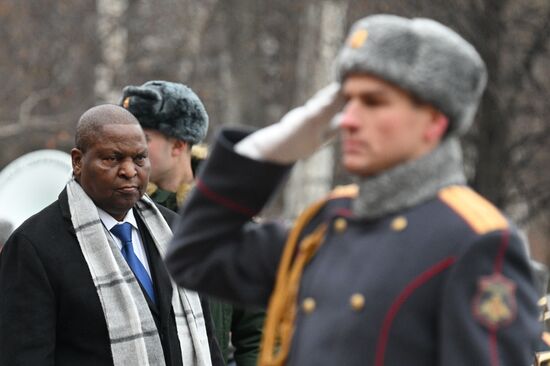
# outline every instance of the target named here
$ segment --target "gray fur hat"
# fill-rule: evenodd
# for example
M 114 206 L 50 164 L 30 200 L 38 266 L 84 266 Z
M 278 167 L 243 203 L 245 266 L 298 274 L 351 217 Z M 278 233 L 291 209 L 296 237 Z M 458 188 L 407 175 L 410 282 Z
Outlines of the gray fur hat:
M 421 18 L 409 19 L 397 16 L 381 14 L 366 17 L 356 22 L 352 27 L 346 42 L 339 54 L 335 65 L 338 79 L 342 82 L 350 73 L 364 73 L 373 75 L 393 84 L 410 93 L 420 100 L 431 104 L 447 116 L 450 122 L 449 132 L 460 135 L 466 131 L 471 124 L 487 82 L 487 73 L 485 65 L 475 48 L 453 30 L 433 20 Z
M 208 115 L 199 97 L 188 87 L 182 84 L 164 81 L 149 81 L 140 86 L 126 86 L 123 90 L 123 95 L 119 104 L 131 112 L 139 121 L 143 128 L 156 129 L 166 135 L 194 144 L 198 143 L 205 138 L 208 127 Z

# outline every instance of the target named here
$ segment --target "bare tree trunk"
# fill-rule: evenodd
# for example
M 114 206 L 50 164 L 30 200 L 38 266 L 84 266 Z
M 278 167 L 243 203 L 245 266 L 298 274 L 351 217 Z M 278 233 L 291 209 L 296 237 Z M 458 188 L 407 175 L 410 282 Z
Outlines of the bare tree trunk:
M 347 3 L 338 1 L 311 2 L 306 10 L 305 23 L 303 27 L 297 71 L 297 95 L 299 103 L 302 103 L 317 90 L 331 81 L 333 77 L 332 64 L 343 40 L 345 29 L 345 19 Z M 284 210 L 283 215 L 288 218 L 293 218 L 314 201 L 324 196 L 331 189 L 334 164 L 334 150 L 332 146 L 327 146 L 306 160 L 298 162 L 295 166 L 284 193 Z
M 94 91 L 97 100 L 102 102 L 109 101 L 116 101 L 120 96 L 121 92 L 115 83 L 115 77 L 123 67 L 126 59 L 127 30 L 120 24 L 123 24 L 122 19 L 124 13 L 128 7 L 128 0 L 97 0 L 97 30 L 101 46 L 101 62 L 95 66 L 96 80 Z

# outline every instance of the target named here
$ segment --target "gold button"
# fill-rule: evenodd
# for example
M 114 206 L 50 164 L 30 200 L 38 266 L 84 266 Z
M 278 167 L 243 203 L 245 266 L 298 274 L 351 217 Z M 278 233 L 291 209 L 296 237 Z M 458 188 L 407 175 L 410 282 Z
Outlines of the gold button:
M 347 226 L 347 222 L 346 219 L 342 218 L 337 218 L 334 222 L 334 227 L 335 231 L 340 233 L 346 230 Z
M 363 309 L 364 308 L 365 300 L 364 296 L 362 294 L 356 293 L 350 297 L 350 304 L 352 308 L 356 311 L 359 311 Z
M 392 220 L 391 226 L 392 230 L 396 231 L 400 231 L 404 230 L 407 226 L 408 224 L 407 219 L 403 216 L 399 216 Z
M 315 309 L 316 305 L 316 303 L 314 299 L 310 297 L 303 299 L 302 307 L 303 311 L 307 314 L 308 314 L 312 313 Z

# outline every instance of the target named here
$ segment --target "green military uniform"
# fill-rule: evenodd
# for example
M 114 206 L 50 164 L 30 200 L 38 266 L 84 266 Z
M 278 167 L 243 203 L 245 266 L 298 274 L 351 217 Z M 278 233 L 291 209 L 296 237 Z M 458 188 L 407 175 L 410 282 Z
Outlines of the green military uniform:
M 255 310 L 244 310 L 227 303 L 209 298 L 209 303 L 215 329 L 215 336 L 219 342 L 226 365 L 232 357 L 239 366 L 256 366 L 257 360 L 263 325 L 265 315 L 265 311 Z M 150 183 L 148 187 L 147 192 L 152 199 L 159 204 L 177 212 L 178 206 L 178 202 L 182 202 L 186 195 L 193 186 L 188 184 L 181 185 L 177 192 L 172 192 L 164 190 L 154 184 Z
M 150 182 L 147 188 L 147 192 L 151 199 L 157 203 L 175 212 L 178 210 L 178 206 L 177 193 L 165 190 Z M 183 186 L 186 192 L 192 187 L 189 185 Z
M 264 311 L 259 311 L 244 310 L 221 301 L 214 300 L 210 298 L 209 303 L 215 329 L 216 336 L 219 341 L 226 364 L 231 356 L 230 341 L 234 348 L 233 357 L 238 366 L 256 366 L 262 329 L 265 315 Z

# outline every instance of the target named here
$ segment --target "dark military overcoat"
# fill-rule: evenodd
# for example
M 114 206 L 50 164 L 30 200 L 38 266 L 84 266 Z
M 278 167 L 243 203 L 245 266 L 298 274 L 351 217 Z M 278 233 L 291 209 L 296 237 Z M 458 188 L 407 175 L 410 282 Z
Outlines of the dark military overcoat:
M 372 220 L 355 217 L 351 209 L 352 197 L 346 195 L 328 199 L 304 228 L 303 237 L 325 223 L 327 228 L 322 244 L 305 268 L 299 286 L 295 327 L 287 364 L 303 366 L 335 365 L 356 366 L 406 365 L 411 366 L 529 365 L 533 361 L 534 345 L 541 329 L 537 321 L 536 293 L 525 250 L 517 232 L 497 209 L 466 186 L 453 186 L 443 189 L 423 204 Z M 289 229 L 280 223 L 248 224 L 249 219 L 258 213 L 289 170 L 287 166 L 249 160 L 233 152 L 233 145 L 244 136 L 239 131 L 223 131 L 184 209 L 167 257 L 167 265 L 177 282 L 186 287 L 243 303 L 266 305 L 273 291 L 278 266 Z

